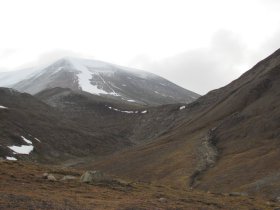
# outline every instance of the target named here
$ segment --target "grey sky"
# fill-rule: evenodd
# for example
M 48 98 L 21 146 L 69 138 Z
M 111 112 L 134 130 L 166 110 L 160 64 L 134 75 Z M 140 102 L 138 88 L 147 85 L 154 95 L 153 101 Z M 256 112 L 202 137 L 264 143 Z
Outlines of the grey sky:
M 222 30 L 213 35 L 211 44 L 208 47 L 191 50 L 157 61 L 153 61 L 144 55 L 136 57 L 132 62 L 132 66 L 136 66 L 153 72 L 169 79 L 184 87 L 197 92 L 197 93 L 204 94 L 211 90 L 224 86 L 241 75 L 252 67 L 258 62 L 272 53 L 280 47 L 280 30 L 270 37 L 271 38 L 257 49 L 255 50 L 250 50 L 249 47 L 231 32 Z
M 280 47 L 280 0 L 274 0 L 169 0 L 102 0 L 51 0 L 47 1 L 37 0 L 11 0 L 0 2 L 0 72 L 49 63 L 64 56 L 75 56 L 98 59 L 118 64 L 150 71 L 160 75 L 186 88 L 202 94 L 226 84 L 239 76 L 257 62 Z

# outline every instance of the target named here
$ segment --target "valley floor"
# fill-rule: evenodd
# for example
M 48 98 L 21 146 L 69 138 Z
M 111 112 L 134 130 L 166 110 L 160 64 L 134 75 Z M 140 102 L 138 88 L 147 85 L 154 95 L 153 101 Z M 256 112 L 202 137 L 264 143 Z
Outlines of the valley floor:
M 122 182 L 126 185 L 117 185 L 109 182 L 101 184 L 91 184 L 81 183 L 79 179 L 83 171 L 66 168 L 34 164 L 20 161 L 0 161 L 0 209 L 7 210 L 13 209 L 26 210 L 62 209 L 73 210 L 108 209 L 131 210 L 150 210 L 177 209 L 206 210 L 210 209 L 235 210 L 249 209 L 253 210 L 268 209 L 277 209 L 280 205 L 274 201 L 269 201 L 258 198 L 242 195 L 218 194 L 202 192 L 194 190 L 182 190 L 166 186 L 160 186 L 152 183 L 130 182 Z M 59 181 L 52 181 L 43 178 L 43 174 L 47 172 L 53 174 Z M 77 178 L 62 181 L 61 178 L 67 175 Z

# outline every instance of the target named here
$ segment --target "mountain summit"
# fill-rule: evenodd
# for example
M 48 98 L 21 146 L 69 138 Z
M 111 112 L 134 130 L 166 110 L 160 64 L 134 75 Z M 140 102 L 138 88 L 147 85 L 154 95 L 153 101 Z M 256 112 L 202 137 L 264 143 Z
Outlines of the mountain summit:
M 163 78 L 154 74 L 143 71 L 120 66 L 100 61 L 68 57 L 59 60 L 51 64 L 39 69 L 33 70 L 33 73 L 28 72 L 25 77 L 21 72 L 21 78 L 14 83 L 8 85 L 9 86 L 22 92 L 26 92 L 31 94 L 35 94 L 43 90 L 56 87 L 69 88 L 75 91 L 84 91 L 92 94 L 105 96 L 133 103 L 152 105 L 166 104 L 171 103 L 190 103 L 199 97 L 198 94 L 182 88 Z M 0 73 L 0 85 L 8 86 L 6 81 L 15 76 L 11 73 L 11 77 L 7 74 L 1 77 Z

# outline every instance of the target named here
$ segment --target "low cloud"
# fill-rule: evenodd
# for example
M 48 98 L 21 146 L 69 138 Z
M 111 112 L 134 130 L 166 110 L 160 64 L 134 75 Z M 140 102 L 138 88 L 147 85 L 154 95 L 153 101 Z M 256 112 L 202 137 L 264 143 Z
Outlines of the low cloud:
M 4 59 L 11 56 L 17 52 L 17 50 L 15 49 L 10 48 L 6 49 L 0 50 L 0 59 Z
M 58 49 L 56 50 L 54 50 L 40 54 L 36 60 L 35 62 L 28 63 L 23 66 L 21 66 L 21 68 L 33 66 L 40 66 L 49 65 L 49 64 L 54 62 L 59 59 L 66 57 L 80 57 L 84 56 L 80 53 L 68 50 L 64 50 Z
M 257 47 L 253 46 L 248 46 L 236 35 L 232 31 L 223 30 L 217 31 L 212 38 L 210 45 L 208 47 L 191 50 L 157 61 L 151 60 L 148 56 L 142 55 L 138 56 L 132 61 L 131 65 L 156 73 L 185 88 L 201 94 L 205 94 L 210 91 L 226 85 L 235 79 L 236 79 L 252 67 L 258 62 L 280 48 L 280 27 L 276 32 L 269 37 L 269 39 Z
M 247 50 L 246 45 L 239 40 L 239 38 L 229 31 L 223 30 L 219 30 L 213 37 L 209 47 L 192 50 L 158 61 L 152 61 L 143 55 L 136 58 L 133 62 L 140 67 L 158 74 L 188 89 L 201 94 L 204 94 L 211 90 L 225 85 L 240 74 L 240 69 L 246 60 Z
M 264 43 L 262 49 L 263 49 L 262 53 L 265 55 L 267 55 L 274 51 L 275 51 L 280 48 L 280 27 L 276 32 L 276 33 L 271 35 L 271 36 L 268 40 L 268 41 Z M 280 21 L 279 24 L 280 26 Z

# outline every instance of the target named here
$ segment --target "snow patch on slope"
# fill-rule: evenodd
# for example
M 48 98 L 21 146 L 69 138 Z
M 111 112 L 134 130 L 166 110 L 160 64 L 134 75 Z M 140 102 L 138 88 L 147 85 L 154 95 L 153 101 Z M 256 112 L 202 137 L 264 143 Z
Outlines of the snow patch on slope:
M 8 160 L 15 161 L 18 160 L 14 157 L 11 157 L 7 156 L 6 159 Z
M 9 148 L 15 152 L 15 153 L 20 154 L 29 154 L 33 151 L 34 147 L 35 146 L 29 145 L 23 145 L 19 146 L 8 146 L 8 148 Z
M 88 66 L 87 66 L 75 59 L 71 59 L 71 61 L 70 61 L 74 67 L 76 69 L 79 71 L 78 76 L 77 74 L 79 80 L 79 84 L 82 90 L 96 95 L 104 94 L 108 95 L 119 96 L 121 95 L 118 94 L 112 89 L 111 88 L 112 92 L 107 92 L 99 88 L 98 87 L 97 85 L 93 85 L 91 82 L 92 78 L 93 75 L 97 75 L 102 81 L 104 84 L 110 88 L 110 87 L 103 78 L 100 74 L 98 70 L 93 72 L 90 70 Z M 87 64 L 89 65 L 93 65 L 93 63 L 88 62 Z
M 0 109 L 9 109 L 7 107 L 0 105 Z
M 83 91 L 90 92 L 90 93 L 98 95 L 103 94 L 107 94 L 107 92 L 98 88 L 97 85 L 92 85 L 90 81 L 92 78 L 92 72 L 90 72 L 88 68 L 78 62 L 74 60 L 71 60 L 71 62 L 78 71 L 80 71 L 81 72 L 77 75 L 79 80 L 79 84 Z
M 106 107 L 107 107 L 112 110 L 123 113 L 134 114 L 135 114 L 139 113 L 140 111 L 135 110 L 137 111 L 126 111 L 120 110 L 116 108 L 111 107 L 106 105 Z M 145 110 L 140 112 L 142 113 L 143 114 L 147 113 L 147 110 Z
M 132 99 L 130 99 L 126 101 L 136 103 L 136 101 Z
M 186 106 L 182 106 L 178 109 L 181 110 L 182 110 L 186 108 Z
M 14 146 L 8 146 L 8 148 L 9 148 L 13 151 L 18 154 L 29 154 L 33 151 L 34 147 L 35 146 L 33 146 L 31 141 L 22 136 L 20 137 L 28 144 L 30 145 L 24 145 L 18 146 L 12 145 Z
M 41 141 L 39 139 L 35 137 L 34 139 L 39 142 L 41 143 Z
M 32 142 L 24 137 L 25 136 L 21 136 L 22 139 L 28 144 L 32 144 Z

